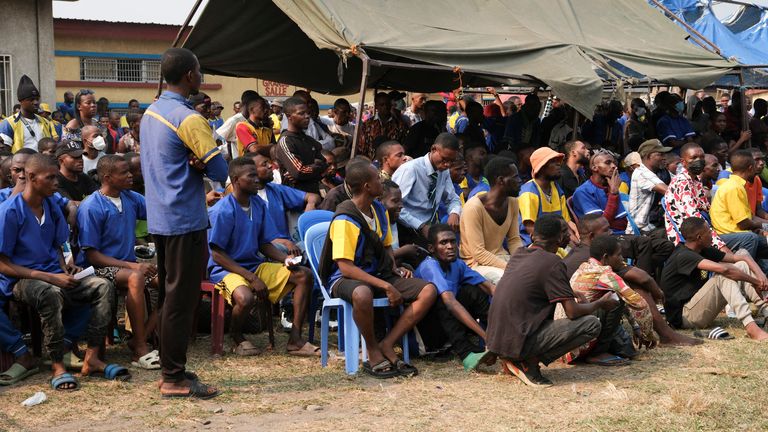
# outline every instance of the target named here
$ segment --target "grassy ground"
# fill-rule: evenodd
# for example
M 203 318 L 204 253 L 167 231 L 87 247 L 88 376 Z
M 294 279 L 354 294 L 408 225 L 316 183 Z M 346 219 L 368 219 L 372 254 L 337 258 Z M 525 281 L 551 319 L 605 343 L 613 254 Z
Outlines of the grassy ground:
M 65 394 L 51 392 L 47 374 L 41 373 L 16 386 L 0 390 L 0 430 L 47 430 L 55 426 L 57 431 L 192 430 L 437 430 L 478 431 L 511 430 L 609 430 L 632 431 L 713 430 L 768 430 L 768 415 L 763 410 L 768 381 L 765 364 L 768 345 L 749 341 L 737 322 L 719 322 L 738 338 L 732 341 L 715 341 L 693 348 L 662 348 L 647 352 L 630 366 L 614 368 L 554 364 L 543 371 L 557 386 L 540 391 L 527 388 L 514 378 L 501 374 L 498 365 L 478 373 L 465 374 L 458 362 L 440 363 L 414 362 L 421 372 L 416 378 L 381 381 L 362 375 L 347 378 L 341 360 L 322 370 L 318 360 L 293 358 L 284 354 L 285 337 L 279 337 L 275 352 L 257 358 L 209 357 L 207 339 L 201 339 L 190 349 L 190 367 L 207 381 L 219 385 L 225 394 L 210 401 L 161 400 L 156 386 L 159 373 L 133 370 L 133 382 L 123 384 L 83 378 L 81 391 Z M 19 403 L 40 389 L 47 393 L 49 401 L 28 409 Z M 128 362 L 127 349 L 120 345 L 109 351 L 110 361 Z M 267 338 L 258 335 L 256 344 L 264 347 Z

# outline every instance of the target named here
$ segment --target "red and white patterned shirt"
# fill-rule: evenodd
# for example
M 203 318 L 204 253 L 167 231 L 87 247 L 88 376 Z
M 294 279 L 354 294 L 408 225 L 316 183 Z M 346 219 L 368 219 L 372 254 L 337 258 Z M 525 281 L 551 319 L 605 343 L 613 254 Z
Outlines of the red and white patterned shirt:
M 710 204 L 706 190 L 701 182 L 696 177 L 692 177 L 686 169 L 681 167 L 680 173 L 673 177 L 665 195 L 666 207 L 665 218 L 664 216 L 667 237 L 677 245 L 679 242 L 678 236 L 670 220 L 670 215 L 675 225 L 679 229 L 684 219 L 691 217 L 698 217 L 709 221 L 709 218 L 702 215 L 702 212 L 708 213 L 710 209 Z M 713 247 L 720 249 L 725 245 L 716 233 L 710 228 L 713 238 Z

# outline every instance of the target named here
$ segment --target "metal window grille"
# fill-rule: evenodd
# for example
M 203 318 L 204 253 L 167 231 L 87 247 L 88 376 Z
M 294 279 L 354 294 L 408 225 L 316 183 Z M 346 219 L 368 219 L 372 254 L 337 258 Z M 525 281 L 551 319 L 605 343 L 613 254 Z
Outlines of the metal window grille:
M 160 60 L 132 59 L 100 58 L 86 57 L 80 58 L 80 72 L 81 80 L 86 81 L 129 82 L 157 82 L 160 75 Z
M 0 55 L 0 113 L 7 115 L 12 114 L 12 106 L 14 98 L 12 96 L 12 79 L 11 74 L 12 68 L 10 55 Z

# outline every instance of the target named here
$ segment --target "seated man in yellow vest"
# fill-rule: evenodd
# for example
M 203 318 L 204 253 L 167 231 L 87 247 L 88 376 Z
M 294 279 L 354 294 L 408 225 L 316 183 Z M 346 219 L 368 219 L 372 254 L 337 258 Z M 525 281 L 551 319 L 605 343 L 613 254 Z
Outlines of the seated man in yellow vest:
M 37 114 L 39 109 L 40 101 L 40 93 L 30 78 L 23 74 L 20 80 L 17 90 L 17 94 L 20 105 L 20 111 L 0 122 L 0 139 L 3 145 L 10 147 L 12 152 L 16 152 L 22 148 L 30 148 L 38 152 L 38 141 L 46 136 L 58 141 L 59 137 L 52 123 Z

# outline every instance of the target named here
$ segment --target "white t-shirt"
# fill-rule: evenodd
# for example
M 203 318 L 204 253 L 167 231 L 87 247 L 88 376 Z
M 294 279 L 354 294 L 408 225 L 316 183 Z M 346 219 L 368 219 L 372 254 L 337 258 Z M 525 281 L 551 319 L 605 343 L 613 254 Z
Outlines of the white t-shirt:
M 656 174 L 654 173 L 643 164 L 641 164 L 632 174 L 630 191 L 629 210 L 630 214 L 639 229 L 644 232 L 657 228 L 649 223 L 649 214 L 653 203 L 654 193 L 653 189 L 656 185 L 663 184 Z M 627 225 L 627 234 L 634 234 L 631 225 Z
M 38 152 L 38 141 L 44 137 L 42 127 L 42 123 L 38 121 L 37 116 L 33 119 L 28 119 L 22 116 L 19 116 L 20 120 L 22 123 L 21 129 L 24 135 L 24 147 L 29 148 Z M 13 137 L 5 134 L 0 134 L 0 138 L 6 146 L 12 147 L 13 143 Z M 29 133 L 31 129 L 32 133 Z
M 84 152 L 83 156 L 83 160 L 84 164 L 83 167 L 83 171 L 86 175 L 91 171 L 96 169 L 98 161 L 104 156 L 105 152 L 99 152 L 96 158 L 92 159 L 88 158 Z
M 122 201 L 121 197 L 113 197 L 105 195 L 104 196 L 115 205 L 120 213 L 122 213 L 123 209 Z
M 268 196 L 266 192 L 266 188 L 265 188 L 258 190 L 257 195 L 267 204 L 269 203 Z

